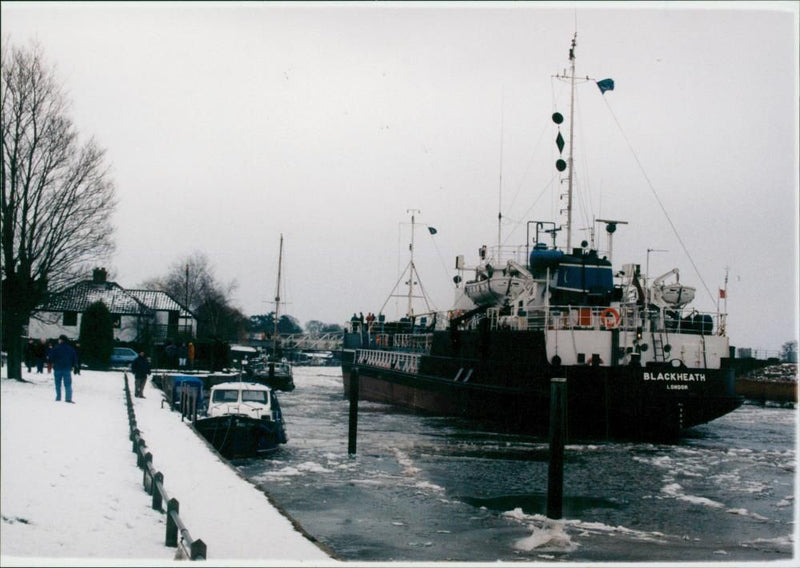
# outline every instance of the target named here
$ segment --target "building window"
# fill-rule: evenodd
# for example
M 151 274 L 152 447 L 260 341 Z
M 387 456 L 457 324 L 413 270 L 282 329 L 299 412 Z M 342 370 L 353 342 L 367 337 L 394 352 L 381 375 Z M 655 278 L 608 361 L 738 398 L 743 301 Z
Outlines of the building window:
M 114 328 L 120 328 L 121 326 L 121 315 L 119 314 L 112 314 L 112 323 Z
M 66 326 L 77 326 L 77 311 L 65 311 L 63 314 L 63 324 L 66 328 Z

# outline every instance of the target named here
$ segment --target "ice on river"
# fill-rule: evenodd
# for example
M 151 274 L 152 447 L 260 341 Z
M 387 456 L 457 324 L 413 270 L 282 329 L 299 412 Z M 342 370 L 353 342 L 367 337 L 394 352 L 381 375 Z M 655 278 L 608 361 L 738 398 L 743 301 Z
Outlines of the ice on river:
M 295 368 L 296 391 L 280 395 L 291 441 L 270 460 L 238 464 L 239 470 L 267 491 L 310 532 L 348 561 L 471 561 L 648 562 L 691 561 L 758 562 L 793 559 L 795 544 L 795 434 L 798 413 L 794 409 L 746 406 L 712 423 L 695 428 L 676 444 L 582 442 L 574 439 L 565 447 L 564 518 L 556 521 L 546 518 L 547 474 L 547 439 L 488 431 L 464 420 L 411 414 L 384 404 L 360 403 L 357 455 L 347 454 L 348 403 L 343 394 L 340 368 Z

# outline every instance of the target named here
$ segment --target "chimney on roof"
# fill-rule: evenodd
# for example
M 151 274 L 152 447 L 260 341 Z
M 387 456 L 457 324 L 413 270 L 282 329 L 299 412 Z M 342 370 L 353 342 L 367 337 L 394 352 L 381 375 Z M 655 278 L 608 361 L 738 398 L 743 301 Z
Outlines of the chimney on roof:
M 93 271 L 93 284 L 101 284 L 106 283 L 107 271 L 103 268 L 94 268 Z

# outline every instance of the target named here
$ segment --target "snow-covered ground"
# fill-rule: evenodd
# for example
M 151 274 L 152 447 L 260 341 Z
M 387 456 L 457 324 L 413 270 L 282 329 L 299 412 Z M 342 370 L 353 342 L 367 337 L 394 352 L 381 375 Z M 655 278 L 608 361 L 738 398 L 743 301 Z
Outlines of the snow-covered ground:
M 176 549 L 164 546 L 166 516 L 150 508 L 151 498 L 143 489 L 142 475 L 130 442 L 122 372 L 85 371 L 73 377 L 74 405 L 56 401 L 52 375 L 22 372 L 26 383 L 8 379 L 5 367 L 0 382 L 1 423 L 0 514 L 0 562 L 1 566 L 40 565 L 166 565 L 174 563 Z M 205 541 L 209 562 L 215 565 L 335 565 L 336 561 L 303 534 L 263 494 L 216 455 L 175 413 L 160 407 L 161 393 L 148 382 L 144 399 L 134 398 L 137 424 L 153 458 L 154 468 L 163 473 L 167 494 L 179 501 L 181 518 L 193 538 Z

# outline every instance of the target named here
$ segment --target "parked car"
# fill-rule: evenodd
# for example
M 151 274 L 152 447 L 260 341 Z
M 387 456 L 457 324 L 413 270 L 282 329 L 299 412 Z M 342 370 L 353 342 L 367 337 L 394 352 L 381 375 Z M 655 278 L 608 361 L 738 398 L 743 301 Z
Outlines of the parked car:
M 136 359 L 138 355 L 133 349 L 124 347 L 115 347 L 110 358 L 110 367 L 129 367 L 132 361 Z

